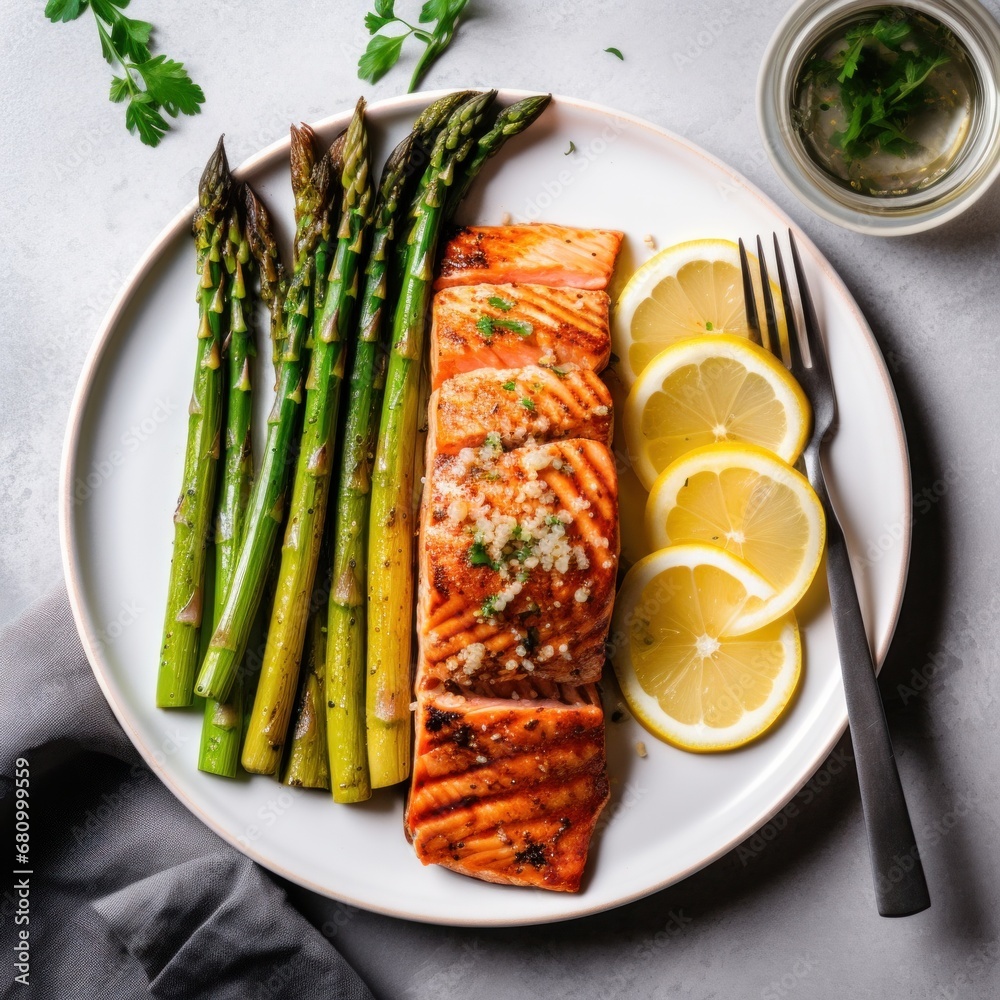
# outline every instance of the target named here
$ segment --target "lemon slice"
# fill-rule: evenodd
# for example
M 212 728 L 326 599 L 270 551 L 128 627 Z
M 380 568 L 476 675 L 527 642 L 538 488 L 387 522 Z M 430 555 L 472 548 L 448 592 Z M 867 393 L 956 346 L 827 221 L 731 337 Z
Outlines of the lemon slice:
M 742 561 L 722 549 L 700 544 L 683 544 L 662 549 L 641 560 L 627 574 L 616 601 L 613 628 L 612 658 L 619 684 L 633 714 L 656 735 L 686 750 L 715 751 L 738 747 L 761 735 L 774 723 L 792 697 L 801 672 L 801 645 L 794 614 L 786 615 L 750 633 L 733 636 L 732 629 L 741 626 L 748 606 L 757 606 L 773 592 L 768 582 Z
M 774 594 L 743 617 L 738 631 L 751 631 L 792 610 L 808 589 L 820 564 L 825 540 L 825 521 L 822 506 L 811 486 L 801 474 L 766 451 L 753 445 L 719 444 L 695 450 L 668 467 L 656 481 L 647 502 L 645 522 L 648 543 L 654 548 L 680 543 L 700 542 L 724 549 L 746 562 L 774 588 Z
M 630 278 L 616 302 L 612 327 L 612 347 L 619 360 L 617 365 L 628 387 L 657 354 L 672 343 L 708 333 L 748 337 L 738 245 L 728 240 L 704 239 L 677 244 L 662 250 L 640 267 Z M 764 316 L 763 295 L 756 258 L 748 254 L 754 279 L 758 314 Z M 784 320 L 779 287 L 771 280 L 770 285 L 776 303 L 779 326 L 784 337 Z
M 729 336 L 705 336 L 676 343 L 658 354 L 646 367 L 632 387 L 624 408 L 624 428 L 628 451 L 635 471 L 648 490 L 661 470 L 691 449 L 720 441 L 746 442 L 767 448 L 789 463 L 795 462 L 805 444 L 811 423 L 811 410 L 808 401 L 795 379 L 773 355 L 747 340 Z

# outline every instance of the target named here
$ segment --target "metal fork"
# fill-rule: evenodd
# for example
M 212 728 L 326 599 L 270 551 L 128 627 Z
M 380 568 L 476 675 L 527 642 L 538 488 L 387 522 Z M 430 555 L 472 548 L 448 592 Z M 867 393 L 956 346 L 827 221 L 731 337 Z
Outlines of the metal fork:
M 793 234 L 788 234 L 810 365 L 805 365 L 788 281 L 777 234 L 772 237 L 788 335 L 789 368 L 810 401 L 813 414 L 812 432 L 803 454 L 808 479 L 818 495 L 826 515 L 828 583 L 871 860 L 878 911 L 882 916 L 907 916 L 930 906 L 929 894 L 890 739 L 843 531 L 830 500 L 821 461 L 822 448 L 831 438 L 837 422 L 836 400 L 826 349 Z M 763 245 L 758 235 L 757 246 L 766 322 L 766 341 L 762 335 L 744 241 L 739 242 L 748 328 L 784 364 L 774 301 L 770 288 Z

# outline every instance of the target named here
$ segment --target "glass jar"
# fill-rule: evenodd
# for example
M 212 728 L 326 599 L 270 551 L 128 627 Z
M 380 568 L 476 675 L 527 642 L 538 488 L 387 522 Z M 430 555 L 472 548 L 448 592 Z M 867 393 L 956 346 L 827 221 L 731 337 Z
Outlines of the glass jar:
M 802 201 L 824 218 L 855 231 L 878 235 L 906 235 L 926 230 L 953 218 L 973 204 L 1000 173 L 1000 24 L 975 0 L 910 0 L 896 5 L 870 0 L 804 0 L 789 11 L 778 28 L 764 56 L 758 80 L 757 101 L 758 122 L 767 153 L 778 174 Z M 810 155 L 794 120 L 798 86 L 806 63 L 820 41 L 846 20 L 860 19 L 893 6 L 927 15 L 949 29 L 965 52 L 976 84 L 967 132 L 959 152 L 943 176 L 924 188 L 904 194 L 874 195 L 854 191 L 822 168 Z

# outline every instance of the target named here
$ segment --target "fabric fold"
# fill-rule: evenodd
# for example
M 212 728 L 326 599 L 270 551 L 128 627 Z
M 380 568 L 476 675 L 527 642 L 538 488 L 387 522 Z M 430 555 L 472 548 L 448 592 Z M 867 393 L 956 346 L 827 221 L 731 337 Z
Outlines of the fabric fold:
M 332 944 L 290 904 L 284 891 L 265 871 L 217 837 L 184 808 L 145 765 L 113 715 L 91 671 L 78 638 L 64 586 L 58 586 L 0 632 L 0 792 L 9 796 L 16 761 L 28 758 L 31 777 L 31 972 L 28 996 L 72 1000 L 112 997 L 116 1000 L 218 1000 L 292 996 L 309 1000 L 372 1000 L 372 994 Z M 0 945 L 8 955 L 18 930 L 10 919 L 0 921 Z

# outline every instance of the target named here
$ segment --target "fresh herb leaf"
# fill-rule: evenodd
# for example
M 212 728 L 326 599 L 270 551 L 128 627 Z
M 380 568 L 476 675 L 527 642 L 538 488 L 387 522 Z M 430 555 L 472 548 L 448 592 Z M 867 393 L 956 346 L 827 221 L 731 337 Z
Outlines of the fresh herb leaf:
M 494 325 L 508 329 L 524 338 L 530 337 L 533 333 L 534 329 L 533 324 L 527 321 L 504 319 L 494 319 Z
M 76 19 L 82 14 L 87 5 L 87 0 L 48 0 L 43 13 L 54 23 L 68 22 Z
M 369 12 L 365 14 L 364 23 L 370 34 L 374 34 L 390 23 L 395 19 L 391 16 L 383 17 L 376 13 Z
M 126 100 L 130 94 L 130 84 L 128 80 L 124 78 L 115 76 L 113 77 L 109 96 L 111 101 L 115 103 L 120 103 Z
M 461 11 L 466 4 L 467 0 L 429 0 L 423 4 L 419 17 L 419 23 L 429 23 L 453 16 Z
M 125 118 L 127 128 L 145 144 L 156 147 L 169 127 L 163 112 L 173 117 L 198 114 L 205 97 L 201 88 L 192 81 L 182 63 L 168 59 L 165 55 L 152 56 L 149 46 L 154 25 L 146 21 L 127 17 L 122 12 L 129 4 L 129 0 L 48 0 L 44 13 L 53 22 L 66 22 L 76 19 L 88 6 L 94 15 L 103 57 L 112 66 L 119 67 L 121 75 L 112 76 L 109 98 L 113 103 L 126 103 Z
M 489 340 L 492 338 L 494 330 L 494 320 L 489 316 L 484 314 L 478 318 L 476 325 L 477 330 L 484 339 Z
M 624 56 L 618 48 L 614 47 L 607 47 L 604 51 L 613 55 L 620 60 L 624 61 Z
M 481 540 L 475 540 L 469 550 L 468 559 L 471 566 L 488 566 L 494 570 L 499 570 L 500 566 L 490 558 L 484 544 Z
M 536 407 L 535 402 L 531 399 L 527 397 L 520 398 L 520 404 L 525 408 L 530 411 L 534 411 Z
M 138 133 L 141 140 L 144 144 L 155 147 L 169 128 L 169 125 L 160 112 L 158 107 L 149 94 L 141 92 L 132 97 L 126 109 L 126 126 L 132 134 Z
M 490 296 L 487 301 L 489 305 L 502 311 L 507 312 L 514 308 L 516 303 L 498 296 Z
M 403 42 L 408 35 L 389 36 L 381 35 L 375 35 L 370 41 L 358 64 L 358 77 L 374 84 L 394 66 L 400 57 Z
M 172 116 L 176 117 L 178 113 L 193 115 L 199 113 L 199 107 L 205 99 L 202 89 L 192 81 L 182 64 L 161 55 L 135 66 L 145 83 L 147 91 L 154 101 L 160 104 Z
M 503 383 L 502 388 L 507 391 L 516 391 L 516 383 L 512 380 Z
M 410 83 L 409 92 L 415 91 L 433 63 L 450 44 L 468 0 L 428 0 L 421 7 L 417 23 L 434 25 L 428 31 L 418 27 L 395 15 L 393 0 L 375 0 L 374 11 L 366 14 L 364 20 L 365 27 L 373 37 L 359 60 L 358 77 L 374 84 L 398 62 L 404 41 L 411 35 L 426 47 L 417 61 Z M 405 30 L 403 34 L 388 36 L 377 33 L 392 24 L 398 24 Z
M 569 148 L 565 151 L 563 155 L 566 156 L 570 155 L 575 152 L 577 148 L 574 142 L 571 140 L 569 144 Z
M 134 62 L 138 63 L 150 60 L 150 52 L 148 45 L 153 26 L 148 22 L 130 19 L 122 15 L 117 18 L 112 30 L 112 40 L 116 50 Z
M 479 611 L 479 616 L 485 618 L 493 618 L 496 614 L 496 602 L 499 595 L 489 595 L 483 602 Z
M 900 46 L 911 34 L 911 26 L 903 20 L 893 20 L 882 18 L 871 28 L 871 34 L 889 49 L 897 50 Z

